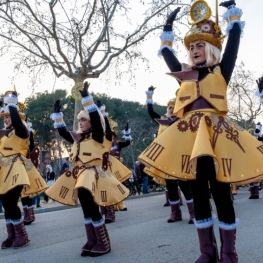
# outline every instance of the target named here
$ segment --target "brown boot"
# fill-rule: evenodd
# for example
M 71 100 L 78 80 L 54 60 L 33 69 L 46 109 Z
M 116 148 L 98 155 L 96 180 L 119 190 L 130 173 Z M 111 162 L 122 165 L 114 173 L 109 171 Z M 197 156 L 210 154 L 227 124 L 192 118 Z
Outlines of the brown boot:
M 211 221 L 203 222 L 195 221 L 195 226 L 196 224 L 199 240 L 199 242 L 201 254 L 200 256 L 195 263 L 217 263 L 218 261 L 218 252 L 215 238 L 213 228 L 213 221 L 214 221 L 211 217 Z
M 35 221 L 34 209 L 33 206 L 29 208 L 23 208 L 24 212 L 24 225 L 28 225 Z
M 114 207 L 113 205 L 111 206 L 106 207 L 107 211 L 107 213 L 105 217 L 105 223 L 110 223 L 115 222 L 115 214 Z
M 109 235 L 108 234 L 107 229 L 104 223 L 102 221 L 102 225 L 98 224 L 96 223 L 98 222 L 93 222 L 93 225 L 97 241 L 96 245 L 93 247 L 90 253 L 91 258 L 92 257 L 95 257 L 103 255 L 111 251 Z
M 13 243 L 13 248 L 21 248 L 25 246 L 29 243 L 28 235 L 23 222 L 17 223 L 15 223 L 13 222 L 15 234 L 15 239 Z
M 226 230 L 219 228 L 220 233 L 221 245 L 221 252 L 220 259 L 219 263 L 237 263 L 238 261 L 238 257 L 235 249 L 236 233 L 236 229 L 228 230 Z
M 171 209 L 171 213 L 170 217 L 167 222 L 169 223 L 178 222 L 176 221 L 181 221 L 182 219 L 182 215 L 180 207 L 180 203 L 179 202 L 176 204 L 170 204 Z
M 190 216 L 190 218 L 188 224 L 194 224 L 194 223 L 193 219 L 195 218 L 194 205 L 193 200 L 190 201 L 192 202 L 187 202 L 188 209 Z
M 9 248 L 13 246 L 13 243 L 15 239 L 15 234 L 14 227 L 11 221 L 12 220 L 6 222 L 6 224 L 7 232 L 8 236 L 6 240 L 2 242 L 1 248 L 4 249 Z
M 92 249 L 96 244 L 97 242 L 96 236 L 92 222 L 92 220 L 90 219 L 85 219 L 85 226 L 87 238 L 87 240 L 86 244 L 82 247 L 82 251 L 81 256 L 86 257 L 84 256 L 89 256 Z

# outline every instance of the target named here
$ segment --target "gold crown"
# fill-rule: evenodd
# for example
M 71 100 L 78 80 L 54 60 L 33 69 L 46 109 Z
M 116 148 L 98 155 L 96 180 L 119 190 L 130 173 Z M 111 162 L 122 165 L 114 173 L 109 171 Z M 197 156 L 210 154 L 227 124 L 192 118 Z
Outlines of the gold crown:
M 203 40 L 208 42 L 216 47 L 220 50 L 222 50 L 222 44 L 224 39 L 224 35 L 223 35 L 219 26 L 218 23 L 213 21 L 209 19 L 211 17 L 212 13 L 210 8 L 207 3 L 203 0 L 199 0 L 195 2 L 194 2 L 190 10 L 190 15 L 194 23 L 190 23 L 192 26 L 190 30 L 187 34 L 184 39 L 184 43 L 188 51 L 190 47 L 190 43 L 199 40 Z

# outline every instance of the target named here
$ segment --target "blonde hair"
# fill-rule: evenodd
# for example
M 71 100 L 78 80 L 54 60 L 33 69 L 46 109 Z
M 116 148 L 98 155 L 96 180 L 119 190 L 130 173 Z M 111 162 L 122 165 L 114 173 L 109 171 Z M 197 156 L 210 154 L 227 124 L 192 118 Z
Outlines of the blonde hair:
M 78 121 L 79 120 L 83 118 L 89 121 L 90 121 L 90 117 L 89 113 L 84 110 L 82 110 L 82 112 L 81 110 L 77 116 Z M 101 123 L 103 128 L 104 133 L 105 131 L 105 121 L 103 116 L 99 110 L 98 112 L 100 116 Z M 81 132 L 80 127 L 77 132 L 78 133 L 82 133 L 82 130 Z
M 219 63 L 221 58 L 221 52 L 218 48 L 206 41 L 200 40 L 200 42 L 205 44 L 205 51 L 206 61 L 206 65 L 209 66 L 215 65 Z M 193 62 L 189 51 L 188 55 L 188 59 L 189 63 L 191 66 L 195 66 L 195 64 Z M 195 40 L 194 42 L 196 42 Z

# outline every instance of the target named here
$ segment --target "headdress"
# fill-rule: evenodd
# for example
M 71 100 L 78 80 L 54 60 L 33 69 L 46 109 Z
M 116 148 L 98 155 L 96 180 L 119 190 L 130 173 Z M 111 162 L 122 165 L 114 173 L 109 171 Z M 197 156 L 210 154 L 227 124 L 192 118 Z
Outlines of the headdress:
M 199 40 L 203 40 L 208 42 L 216 47 L 220 50 L 222 49 L 222 45 L 224 37 L 218 24 L 218 19 L 216 13 L 216 21 L 209 20 L 212 14 L 211 10 L 206 1 L 202 0 L 198 0 L 193 3 L 190 10 L 190 15 L 193 22 L 191 23 L 192 27 L 185 37 L 184 43 L 188 51 L 190 47 L 190 43 Z
M 0 117 L 10 116 L 9 107 L 11 106 L 17 108 L 17 109 L 22 120 L 24 120 L 26 119 L 26 115 L 23 112 L 26 106 L 25 105 L 25 104 L 18 102 L 18 95 L 16 91 L 15 90 L 13 91 L 9 90 L 5 92 L 4 97 L 4 107 L 0 109 Z

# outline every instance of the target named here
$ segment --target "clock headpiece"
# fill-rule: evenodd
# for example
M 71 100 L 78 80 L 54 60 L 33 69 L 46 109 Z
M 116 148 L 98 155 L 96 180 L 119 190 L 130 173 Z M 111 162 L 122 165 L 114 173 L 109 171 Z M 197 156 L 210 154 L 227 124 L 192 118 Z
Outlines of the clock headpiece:
M 190 23 L 192 26 L 190 30 L 185 37 L 184 43 L 188 51 L 190 47 L 190 43 L 199 40 L 203 40 L 208 42 L 216 47 L 220 50 L 222 49 L 222 45 L 224 37 L 218 24 L 217 13 L 216 16 L 216 22 L 210 20 L 212 13 L 210 8 L 207 3 L 203 0 L 198 0 L 192 4 L 190 11 L 190 16 L 194 23 Z

